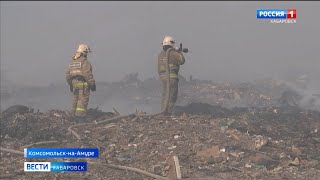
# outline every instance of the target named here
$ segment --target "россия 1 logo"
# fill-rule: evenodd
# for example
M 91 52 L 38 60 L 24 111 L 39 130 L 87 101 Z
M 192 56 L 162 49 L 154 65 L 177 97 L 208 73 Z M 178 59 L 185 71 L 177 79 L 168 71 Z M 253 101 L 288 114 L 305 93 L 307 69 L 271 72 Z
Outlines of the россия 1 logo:
M 257 9 L 257 19 L 270 19 L 270 23 L 296 23 L 296 9 Z

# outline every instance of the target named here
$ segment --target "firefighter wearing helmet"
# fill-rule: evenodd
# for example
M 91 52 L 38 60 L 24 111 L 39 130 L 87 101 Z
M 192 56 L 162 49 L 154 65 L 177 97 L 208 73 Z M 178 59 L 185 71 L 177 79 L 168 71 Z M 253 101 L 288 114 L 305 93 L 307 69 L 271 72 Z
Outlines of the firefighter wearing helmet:
M 178 50 L 174 48 L 175 40 L 170 36 L 166 36 L 163 40 L 163 48 L 158 56 L 158 72 L 162 85 L 161 109 L 161 111 L 168 115 L 172 114 L 174 106 L 177 100 L 178 94 L 178 84 L 179 80 L 178 77 L 180 66 L 184 64 L 185 60 L 184 56 L 181 51 L 178 51 Z
M 88 61 L 87 56 L 88 53 L 91 53 L 91 50 L 88 45 L 84 44 L 80 44 L 77 50 L 72 58 L 72 60 L 67 69 L 66 74 L 66 79 L 70 87 L 70 91 L 73 93 L 74 99 L 73 97 L 72 113 L 75 118 L 77 122 L 85 121 L 87 113 L 87 108 L 89 100 L 90 91 L 96 91 L 96 88 L 94 76 L 93 76 L 91 63 Z

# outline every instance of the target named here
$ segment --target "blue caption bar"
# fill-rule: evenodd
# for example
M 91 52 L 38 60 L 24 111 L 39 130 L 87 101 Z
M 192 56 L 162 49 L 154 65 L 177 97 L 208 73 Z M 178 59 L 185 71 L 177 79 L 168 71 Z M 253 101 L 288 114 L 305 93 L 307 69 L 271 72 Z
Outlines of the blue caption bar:
M 27 172 L 83 172 L 87 171 L 87 162 L 24 162 L 24 171 Z
M 50 165 L 50 172 L 83 172 L 87 171 L 87 162 L 51 162 Z
M 287 18 L 287 10 L 283 9 L 257 9 L 257 18 L 260 19 L 283 19 Z
M 24 151 L 24 157 L 27 158 L 98 158 L 99 156 L 99 152 L 97 148 L 25 148 Z

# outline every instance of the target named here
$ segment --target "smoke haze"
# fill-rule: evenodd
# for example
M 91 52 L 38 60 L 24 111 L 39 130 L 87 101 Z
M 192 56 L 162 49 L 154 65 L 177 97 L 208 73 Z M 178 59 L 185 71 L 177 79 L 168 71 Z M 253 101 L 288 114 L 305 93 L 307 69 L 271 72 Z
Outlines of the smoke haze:
M 65 79 L 65 71 L 68 64 L 79 43 L 87 43 L 91 48 L 93 53 L 88 56 L 92 64 L 95 78 L 97 82 L 109 82 L 120 81 L 127 73 L 139 72 L 141 78 L 157 77 L 157 56 L 161 48 L 162 39 L 166 35 L 172 35 L 178 43 L 183 43 L 191 52 L 186 55 L 186 64 L 181 67 L 181 74 L 187 77 L 191 75 L 196 78 L 210 80 L 217 82 L 245 82 L 263 78 L 285 79 L 295 78 L 304 74 L 309 74 L 314 90 L 320 92 L 319 87 L 320 63 L 318 54 L 320 25 L 317 11 L 320 7 L 320 2 L 88 2 L 1 2 L 1 86 L 7 86 L 11 83 L 23 86 L 46 86 L 57 83 L 66 83 L 66 94 L 68 89 Z M 297 24 L 272 24 L 263 20 L 256 19 L 256 12 L 258 8 L 297 9 Z

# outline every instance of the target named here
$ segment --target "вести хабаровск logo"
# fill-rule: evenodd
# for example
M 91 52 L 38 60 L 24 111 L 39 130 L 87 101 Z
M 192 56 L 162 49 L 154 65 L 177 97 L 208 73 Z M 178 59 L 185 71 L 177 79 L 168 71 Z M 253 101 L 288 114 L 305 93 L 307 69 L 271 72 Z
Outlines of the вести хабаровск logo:
M 296 23 L 296 9 L 257 9 L 257 19 L 270 19 L 270 23 Z

